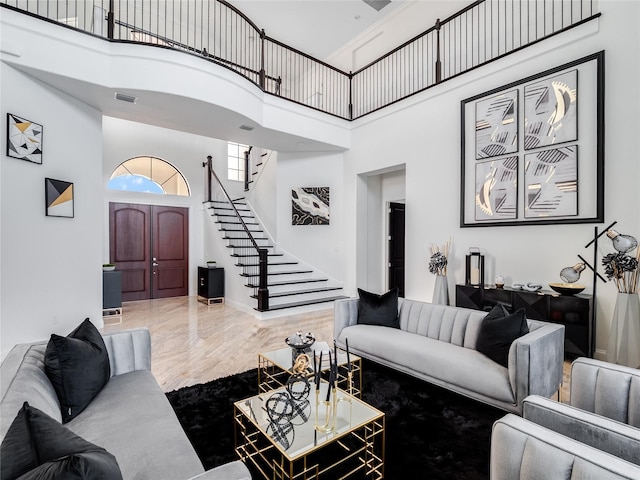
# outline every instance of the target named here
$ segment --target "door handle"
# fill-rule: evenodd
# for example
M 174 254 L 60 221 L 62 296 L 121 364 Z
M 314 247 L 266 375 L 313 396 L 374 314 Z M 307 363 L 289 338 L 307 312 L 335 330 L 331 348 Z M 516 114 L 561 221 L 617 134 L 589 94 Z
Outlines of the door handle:
M 159 266 L 159 264 L 155 262 L 154 263 L 153 261 L 152 266 L 155 267 Z

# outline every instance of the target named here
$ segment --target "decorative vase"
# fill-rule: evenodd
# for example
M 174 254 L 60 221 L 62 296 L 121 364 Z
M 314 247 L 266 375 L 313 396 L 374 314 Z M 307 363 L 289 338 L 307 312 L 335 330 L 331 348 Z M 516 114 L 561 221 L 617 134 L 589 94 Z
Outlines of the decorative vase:
M 637 293 L 624 293 L 620 292 L 617 297 L 610 329 L 607 353 L 607 359 L 609 362 L 636 368 L 640 367 L 640 295 Z
M 433 295 L 432 302 L 434 304 L 449 305 L 448 287 L 446 275 L 436 275 L 436 277 Z

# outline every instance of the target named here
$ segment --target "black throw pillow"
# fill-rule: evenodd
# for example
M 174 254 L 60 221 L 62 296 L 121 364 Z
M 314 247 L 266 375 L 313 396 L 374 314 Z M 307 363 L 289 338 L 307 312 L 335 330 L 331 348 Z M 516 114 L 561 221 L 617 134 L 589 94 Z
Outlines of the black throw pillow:
M 20 476 L 20 480 L 61 479 L 69 479 L 122 480 L 122 475 L 115 457 L 105 450 L 83 439 L 43 412 L 25 402 L 9 428 L 0 448 L 0 480 L 14 480 Z
M 63 424 L 76 417 L 88 405 L 104 386 L 110 378 L 110 367 L 108 353 L 103 338 L 97 329 L 87 318 L 73 331 L 66 338 L 52 333 L 45 352 L 45 371 L 54 388 L 60 404 Z
M 507 368 L 509 351 L 512 342 L 523 335 L 527 334 L 529 330 L 524 309 L 520 309 L 510 315 L 503 305 L 498 304 L 486 315 L 480 328 L 477 340 L 476 350 L 482 353 L 494 361 Z
M 395 328 L 399 328 L 398 310 L 398 289 L 394 288 L 388 292 L 381 295 L 364 291 L 358 288 L 359 297 L 357 323 L 362 324 L 385 326 Z

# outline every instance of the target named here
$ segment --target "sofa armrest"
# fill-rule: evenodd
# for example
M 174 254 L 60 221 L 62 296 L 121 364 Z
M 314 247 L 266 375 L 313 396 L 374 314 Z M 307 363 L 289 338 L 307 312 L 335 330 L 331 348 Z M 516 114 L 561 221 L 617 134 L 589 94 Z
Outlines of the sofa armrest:
M 581 478 L 616 480 L 640 478 L 640 467 L 559 434 L 513 414 L 508 414 L 494 423 L 491 439 L 490 468 L 490 480 L 518 480 L 524 478 L 539 478 L 559 480 L 567 480 Z
M 575 407 L 610 418 L 614 420 L 640 428 L 640 370 L 589 358 L 580 357 L 572 362 L 570 377 L 570 403 Z
M 338 300 L 334 302 L 334 338 L 339 346 L 344 347 L 344 342 L 339 341 L 340 334 L 343 329 L 349 326 L 357 324 L 358 308 L 358 298 L 346 299 Z
M 151 342 L 149 330 L 145 328 L 134 329 L 103 335 L 109 356 L 111 371 L 111 376 L 118 375 L 138 370 L 151 370 Z
M 251 475 L 245 464 L 240 461 L 233 461 L 209 470 L 203 473 L 193 477 L 189 480 L 251 480 Z
M 545 397 L 549 397 L 558 391 L 563 379 L 564 347 L 564 325 L 542 322 L 531 322 L 538 327 L 513 342 L 510 350 L 509 361 L 509 374 L 511 383 L 515 393 L 516 403 L 521 411 L 522 401 L 528 396 L 533 394 Z
M 640 430 L 622 423 L 561 403 L 545 398 L 537 396 L 528 396 L 523 403 L 523 417 L 539 425 L 557 432 L 575 440 L 601 450 L 640 466 Z

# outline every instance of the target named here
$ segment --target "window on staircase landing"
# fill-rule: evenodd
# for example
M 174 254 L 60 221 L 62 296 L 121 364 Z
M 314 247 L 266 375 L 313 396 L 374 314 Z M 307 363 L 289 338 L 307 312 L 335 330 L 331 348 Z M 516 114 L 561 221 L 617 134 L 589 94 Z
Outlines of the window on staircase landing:
M 108 184 L 108 189 L 160 194 L 165 194 L 185 196 L 190 196 L 189 186 L 182 174 L 171 164 L 159 158 L 147 156 L 140 156 L 129 159 L 118 166 L 112 174 Z
M 235 181 L 244 181 L 245 164 L 244 159 L 245 151 L 249 150 L 249 146 L 237 143 L 228 142 L 228 179 Z

